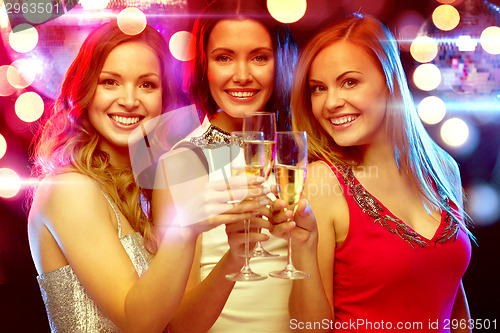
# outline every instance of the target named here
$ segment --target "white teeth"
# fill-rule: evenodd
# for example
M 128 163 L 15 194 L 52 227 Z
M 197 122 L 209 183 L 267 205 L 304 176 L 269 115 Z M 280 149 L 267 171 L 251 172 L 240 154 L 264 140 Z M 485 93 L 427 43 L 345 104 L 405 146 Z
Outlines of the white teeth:
M 112 115 L 112 119 L 121 124 L 125 125 L 129 125 L 137 123 L 140 119 L 140 117 L 124 117 L 120 116 Z
M 234 92 L 230 91 L 228 92 L 231 96 L 235 97 L 240 98 L 250 97 L 256 94 L 254 93 L 256 92 Z
M 338 118 L 331 118 L 330 120 L 333 125 L 342 125 L 351 122 L 357 118 L 357 116 L 351 115 L 347 116 Z

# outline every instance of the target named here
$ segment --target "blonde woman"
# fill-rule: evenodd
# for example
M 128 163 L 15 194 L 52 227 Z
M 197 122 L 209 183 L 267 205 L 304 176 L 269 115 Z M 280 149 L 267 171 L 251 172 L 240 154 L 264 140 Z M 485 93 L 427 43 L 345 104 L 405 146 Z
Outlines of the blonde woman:
M 460 176 L 456 162 L 430 138 L 419 119 L 414 107 L 400 59 L 396 41 L 388 29 L 376 19 L 357 14 L 336 23 L 316 34 L 305 47 L 298 61 L 292 91 L 293 129 L 307 131 L 311 161 L 303 197 L 310 203 L 300 202 L 294 219 L 298 227 L 293 229 L 295 249 L 294 262 L 297 268 L 311 273 L 311 278 L 294 282 L 290 299 L 291 323 L 295 328 L 304 327 L 304 323 L 317 323 L 311 331 L 344 331 L 367 332 L 395 330 L 413 332 L 424 331 L 449 332 L 453 318 L 466 324 L 469 316 L 466 298 L 461 280 L 470 260 L 471 245 L 464 217 Z M 274 228 L 279 235 L 293 227 L 293 223 L 284 223 Z M 292 217 L 289 211 L 275 214 L 276 223 Z M 281 200 L 274 203 L 277 211 L 286 205 Z

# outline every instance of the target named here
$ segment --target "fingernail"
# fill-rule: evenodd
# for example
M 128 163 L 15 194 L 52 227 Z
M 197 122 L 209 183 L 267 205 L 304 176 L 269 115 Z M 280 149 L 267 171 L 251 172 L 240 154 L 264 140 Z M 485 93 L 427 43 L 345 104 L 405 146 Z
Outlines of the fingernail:
M 263 183 L 265 180 L 265 178 L 263 177 L 257 177 L 255 181 L 257 183 Z
M 260 199 L 259 198 L 259 202 L 262 206 L 266 206 L 267 204 L 267 200 L 264 198 Z
M 263 193 L 266 194 L 270 193 L 272 191 L 268 188 L 266 186 L 263 190 Z

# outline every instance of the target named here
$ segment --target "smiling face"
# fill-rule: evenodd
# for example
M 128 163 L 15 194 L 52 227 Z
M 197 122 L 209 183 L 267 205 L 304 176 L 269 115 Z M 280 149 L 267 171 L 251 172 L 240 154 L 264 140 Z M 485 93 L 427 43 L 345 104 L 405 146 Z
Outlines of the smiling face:
M 128 157 L 128 138 L 130 133 L 142 123 L 160 115 L 162 110 L 162 91 L 160 62 L 155 52 L 145 44 L 140 42 L 126 42 L 115 47 L 109 54 L 99 75 L 97 88 L 88 109 L 89 119 L 92 125 L 101 136 L 100 149 L 108 153 L 114 159 Z
M 207 64 L 209 88 L 212 96 L 219 108 L 226 112 L 231 118 L 242 118 L 245 113 L 255 111 L 263 111 L 273 92 L 274 82 L 274 54 L 271 36 L 265 27 L 256 21 L 244 19 L 246 20 L 222 20 L 215 25 L 209 37 L 207 47 Z
M 314 116 L 326 131 L 338 145 L 346 147 L 351 146 L 369 145 L 387 139 L 385 120 L 388 92 L 384 74 L 375 59 L 362 48 L 352 43 L 345 41 L 339 41 L 326 47 L 320 51 L 312 62 L 308 77 L 308 81 L 311 92 L 311 105 Z

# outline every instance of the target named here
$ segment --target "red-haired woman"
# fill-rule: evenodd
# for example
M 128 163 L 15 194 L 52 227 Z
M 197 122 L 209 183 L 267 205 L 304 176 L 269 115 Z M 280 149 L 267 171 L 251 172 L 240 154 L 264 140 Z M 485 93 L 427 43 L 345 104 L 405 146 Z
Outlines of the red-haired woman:
M 114 21 L 97 29 L 88 36 L 66 74 L 60 93 L 50 114 L 37 133 L 33 158 L 33 172 L 40 180 L 33 194 L 28 221 L 29 240 L 34 263 L 39 274 L 38 279 L 52 332 L 152 332 L 164 330 L 179 305 L 189 274 L 191 262 L 180 259 L 194 253 L 198 233 L 216 225 L 200 221 L 195 228 L 169 228 L 157 242 L 154 236 L 153 225 L 147 211 L 149 200 L 134 181 L 128 146 L 128 135 L 138 126 L 160 115 L 169 108 L 176 95 L 167 63 L 168 47 L 160 33 L 148 26 L 139 35 L 131 36 L 122 33 Z M 164 226 L 167 221 L 157 221 L 158 227 Z

